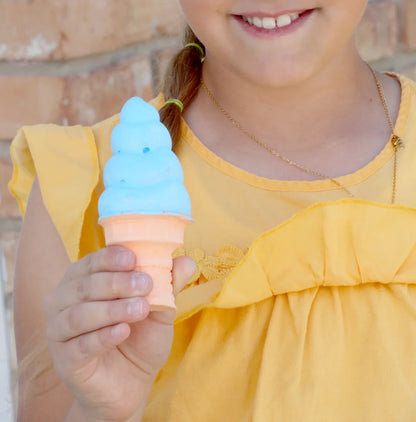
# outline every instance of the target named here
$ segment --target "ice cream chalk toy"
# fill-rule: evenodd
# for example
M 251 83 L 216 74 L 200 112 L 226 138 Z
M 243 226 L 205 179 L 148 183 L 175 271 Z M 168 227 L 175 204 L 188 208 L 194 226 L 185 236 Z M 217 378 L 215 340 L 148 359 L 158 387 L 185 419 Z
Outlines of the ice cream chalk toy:
M 100 218 L 99 223 L 103 226 L 107 245 L 122 245 L 132 250 L 136 256 L 136 270 L 145 272 L 151 275 L 154 287 L 148 298 L 151 310 L 160 310 L 175 307 L 171 281 L 172 252 L 183 244 L 185 226 L 192 221 L 190 198 L 184 186 L 183 172 L 179 161 L 172 149 L 171 137 L 166 127 L 160 122 L 159 113 L 152 105 L 137 97 L 133 97 L 123 106 L 120 117 L 120 122 L 113 130 L 111 137 L 111 146 L 113 155 L 108 161 L 103 172 L 105 189 L 99 198 L 98 209 Z

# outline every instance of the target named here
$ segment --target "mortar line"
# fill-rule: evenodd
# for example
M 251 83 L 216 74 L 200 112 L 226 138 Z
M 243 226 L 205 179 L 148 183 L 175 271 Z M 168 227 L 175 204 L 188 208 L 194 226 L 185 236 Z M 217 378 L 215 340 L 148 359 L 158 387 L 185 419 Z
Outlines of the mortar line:
M 143 42 L 131 45 L 109 52 L 104 52 L 82 57 L 65 60 L 27 61 L 18 61 L 12 62 L 0 61 L 0 77 L 33 76 L 37 77 L 42 76 L 51 76 L 62 77 L 73 76 L 85 73 L 90 73 L 118 63 L 118 62 L 139 56 L 148 56 L 155 51 L 178 47 L 179 49 L 181 37 L 164 37 Z
M 400 51 L 393 55 L 393 56 L 373 61 L 371 61 L 372 66 L 379 70 L 391 71 L 395 72 L 404 70 L 406 67 L 415 66 L 416 64 L 416 51 L 410 52 Z

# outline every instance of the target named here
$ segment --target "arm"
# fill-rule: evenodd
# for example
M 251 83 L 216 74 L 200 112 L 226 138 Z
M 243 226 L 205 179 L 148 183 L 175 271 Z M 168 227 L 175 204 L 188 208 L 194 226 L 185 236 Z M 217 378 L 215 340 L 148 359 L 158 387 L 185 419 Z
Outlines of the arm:
M 94 420 L 85 417 L 81 409 L 77 404 L 68 388 L 63 384 L 53 368 L 46 337 L 47 321 L 44 311 L 44 299 L 57 285 L 63 277 L 70 262 L 60 238 L 43 203 L 39 185 L 36 178 L 32 188 L 22 229 L 17 256 L 14 292 L 14 310 L 16 341 L 18 356 L 18 361 L 20 365 L 28 354 L 35 352 L 29 359 L 36 358 L 35 365 L 41 365 L 49 369 L 36 380 L 30 380 L 34 373 L 31 364 L 19 377 L 18 421 L 42 422 L 47 421 L 80 421 Z M 149 381 L 143 390 L 143 397 L 141 402 L 138 397 L 138 407 L 134 421 L 140 421 L 153 383 Z
M 22 229 L 17 255 L 14 290 L 14 318 L 18 364 L 21 364 L 24 357 L 35 348 L 43 349 L 39 356 L 39 361 L 46 365 L 51 362 L 46 340 L 46 317 L 43 310 L 43 302 L 45 297 L 61 280 L 70 262 L 60 238 L 43 204 L 37 178 L 33 184 Z M 19 376 L 18 421 L 63 421 L 73 401 L 71 394 L 52 369 L 42 375 L 38 382 L 32 385 L 28 384 L 29 378 L 34 374 L 30 368 Z M 42 386 L 55 385 L 48 393 L 39 394 Z
M 18 359 L 20 364 L 33 346 L 45 345 L 47 336 L 54 364 L 53 369 L 42 375 L 37 383 L 30 383 L 31 370 L 24 372 L 19 378 L 19 402 L 18 421 L 84 421 L 99 422 L 110 421 L 137 422 L 141 420 L 156 376 L 166 361 L 169 354 L 172 340 L 174 315 L 169 312 L 150 312 L 146 297 L 151 292 L 152 282 L 147 274 L 134 271 L 135 261 L 133 252 L 119 246 L 108 247 L 89 255 L 74 263 L 70 263 L 58 234 L 42 202 L 39 186 L 35 180 L 31 193 L 23 226 L 18 253 L 15 286 L 15 319 Z M 173 269 L 174 289 L 177 293 L 194 272 L 195 264 L 189 257 L 176 258 Z M 40 357 L 40 362 L 50 361 L 48 349 L 44 347 Z

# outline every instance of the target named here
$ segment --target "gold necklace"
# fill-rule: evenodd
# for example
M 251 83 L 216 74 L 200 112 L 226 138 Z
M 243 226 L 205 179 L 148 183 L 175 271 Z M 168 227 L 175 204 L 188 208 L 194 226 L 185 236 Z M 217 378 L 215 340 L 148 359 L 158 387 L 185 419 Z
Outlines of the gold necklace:
M 354 195 L 348 189 L 335 179 L 315 170 L 303 166 L 284 156 L 275 150 L 242 127 L 242 125 L 231 116 L 217 101 L 202 79 L 200 85 L 201 85 L 211 100 L 224 116 L 230 120 L 234 125 L 237 128 L 249 138 L 273 155 L 290 165 L 299 169 L 304 172 L 318 177 L 324 179 L 328 179 L 354 199 Z M 390 140 L 394 150 L 393 168 L 392 187 L 392 191 L 391 204 L 395 203 L 397 176 L 397 152 L 399 148 L 404 147 L 404 144 L 402 139 L 394 133 L 394 126 L 389 111 L 383 88 L 373 68 L 369 66 L 374 78 L 382 105 L 391 130 L 391 136 Z

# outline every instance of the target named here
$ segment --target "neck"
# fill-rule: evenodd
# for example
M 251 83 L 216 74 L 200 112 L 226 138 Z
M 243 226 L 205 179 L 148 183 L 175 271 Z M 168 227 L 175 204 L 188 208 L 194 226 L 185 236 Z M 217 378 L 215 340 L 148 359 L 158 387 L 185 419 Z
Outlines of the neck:
M 373 76 L 365 63 L 360 59 L 352 44 L 349 50 L 324 66 L 317 72 L 298 83 L 291 83 L 284 86 L 266 86 L 260 81 L 254 82 L 242 77 L 217 63 L 208 56 L 203 71 L 204 81 L 222 107 L 249 132 L 266 141 L 271 145 L 279 146 L 282 142 L 291 149 L 310 148 L 340 133 L 342 127 L 357 121 L 365 106 L 372 100 L 377 101 L 378 95 Z M 215 116 L 216 123 L 226 127 L 231 123 L 217 110 L 212 110 L 215 106 L 202 89 L 198 95 L 198 106 Z

